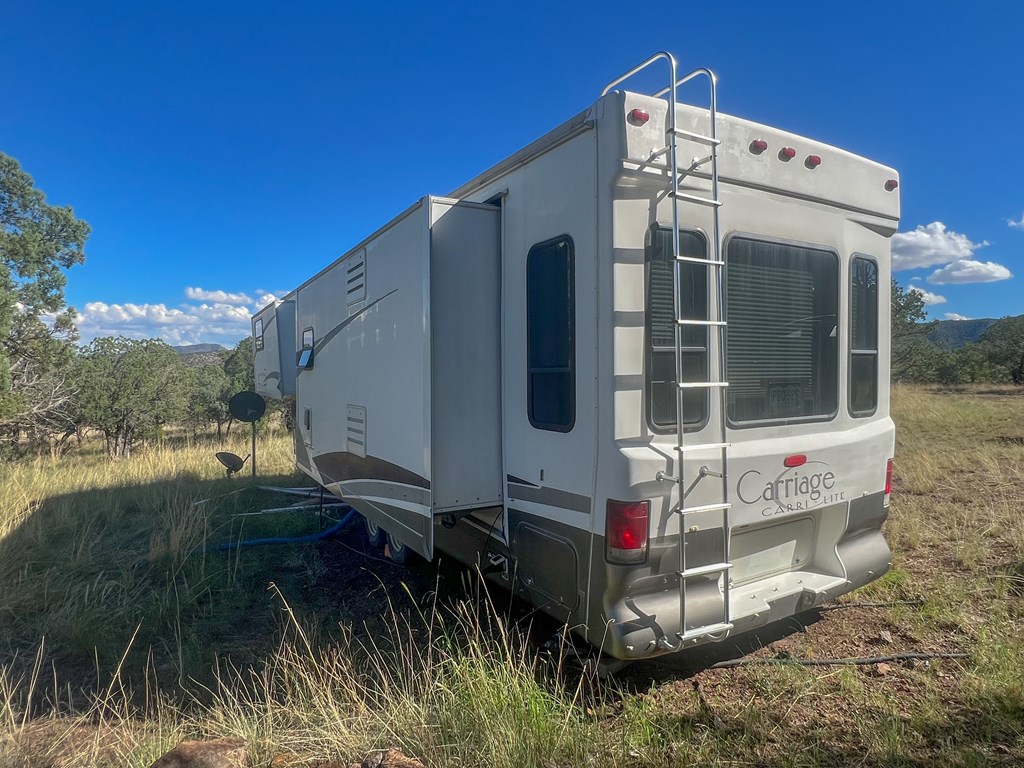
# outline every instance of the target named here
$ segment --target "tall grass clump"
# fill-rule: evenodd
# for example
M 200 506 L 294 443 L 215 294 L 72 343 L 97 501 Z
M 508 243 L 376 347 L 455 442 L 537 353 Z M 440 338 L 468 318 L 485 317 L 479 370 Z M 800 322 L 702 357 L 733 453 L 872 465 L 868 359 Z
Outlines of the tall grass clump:
M 389 608 L 383 636 L 360 642 L 344 629 L 327 643 L 314 640 L 288 608 L 286 632 L 277 653 L 261 668 L 245 671 L 230 668 L 220 672 L 211 703 L 198 709 L 197 727 L 214 725 L 217 733 L 243 735 L 262 759 L 282 750 L 326 759 L 359 757 L 373 750 L 395 747 L 432 765 L 486 765 L 498 768 L 540 765 L 575 765 L 586 761 L 598 740 L 596 724 L 585 714 L 599 695 L 590 676 L 565 674 L 565 657 L 544 661 L 522 631 L 502 618 L 490 604 L 464 600 L 448 606 L 433 605 L 429 611 L 410 619 Z

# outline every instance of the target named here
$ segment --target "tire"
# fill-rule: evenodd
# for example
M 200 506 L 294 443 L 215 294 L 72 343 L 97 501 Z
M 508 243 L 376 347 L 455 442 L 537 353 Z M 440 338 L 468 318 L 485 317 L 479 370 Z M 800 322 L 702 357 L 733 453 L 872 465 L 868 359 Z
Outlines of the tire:
M 382 549 L 388 537 L 386 531 L 367 517 L 363 517 L 370 546 L 376 549 Z
M 387 533 L 386 538 L 391 560 L 397 564 L 401 565 L 405 565 L 408 561 L 413 553 L 411 548 L 397 540 L 391 533 Z

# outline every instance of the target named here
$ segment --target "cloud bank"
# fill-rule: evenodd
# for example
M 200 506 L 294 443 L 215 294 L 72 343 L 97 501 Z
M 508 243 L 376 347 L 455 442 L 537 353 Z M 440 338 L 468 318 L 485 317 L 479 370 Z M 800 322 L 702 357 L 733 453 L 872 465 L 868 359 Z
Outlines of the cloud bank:
M 990 244 L 986 241 L 975 242 L 965 235 L 948 229 L 943 222 L 936 221 L 926 225 L 919 225 L 913 231 L 894 234 L 892 241 L 892 262 L 894 271 L 938 267 L 927 278 L 928 282 L 940 285 L 983 283 L 1012 279 L 1013 275 L 1008 268 L 995 262 L 978 260 L 974 254 L 977 250 Z M 1010 226 L 1024 228 L 1024 215 L 1020 223 L 1009 219 Z M 929 302 L 926 298 L 925 303 L 941 303 L 945 300 Z M 921 290 L 922 295 L 937 296 Z
M 173 345 L 204 343 L 217 343 L 230 347 L 251 333 L 250 317 L 256 311 L 285 292 L 257 290 L 255 301 L 245 293 L 206 289 L 189 286 L 183 291 L 187 301 L 175 306 L 159 303 L 155 304 L 88 302 L 77 311 L 77 324 L 83 344 L 102 336 L 123 336 L 136 339 L 159 338 Z
M 919 294 L 922 298 L 924 304 L 928 306 L 936 305 L 946 303 L 947 299 L 943 296 L 923 289 L 916 286 L 912 286 L 908 290 Z
M 1009 269 L 1002 265 L 992 262 L 982 262 L 963 258 L 934 271 L 928 278 L 928 282 L 936 284 L 961 284 L 995 282 L 1012 278 L 1013 276 Z
M 974 243 L 966 236 L 948 229 L 944 223 L 937 221 L 927 225 L 921 226 L 910 232 L 897 233 L 892 238 L 892 261 L 894 270 L 899 271 L 948 264 L 957 260 L 974 258 L 974 251 L 989 244 L 986 242 Z

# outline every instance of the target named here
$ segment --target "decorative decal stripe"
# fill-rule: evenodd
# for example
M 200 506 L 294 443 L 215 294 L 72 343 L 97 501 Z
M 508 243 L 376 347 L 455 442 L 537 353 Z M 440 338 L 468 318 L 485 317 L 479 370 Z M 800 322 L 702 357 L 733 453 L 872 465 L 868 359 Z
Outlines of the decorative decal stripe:
M 344 320 L 315 342 L 313 350 L 314 356 L 318 355 L 324 347 L 353 322 L 385 299 L 397 292 L 398 289 L 394 289 L 376 300 L 368 304 L 356 313 Z M 301 375 L 305 369 L 301 367 L 298 371 L 298 375 Z
M 511 499 L 533 502 L 566 509 L 586 514 L 591 514 L 592 499 L 589 497 L 558 489 L 543 487 L 520 485 L 516 485 L 510 482 L 508 494 Z
M 368 497 L 388 499 L 395 501 L 402 501 L 429 507 L 431 506 L 431 495 L 429 490 L 374 480 L 350 480 L 341 482 L 341 489 L 343 498 L 361 497 Z
M 352 452 L 340 451 L 318 455 L 314 459 L 315 467 L 328 482 L 336 483 L 354 480 L 377 480 L 390 483 L 397 483 L 427 489 L 431 489 L 429 480 L 401 466 L 373 456 L 362 457 Z
M 532 487 L 535 488 L 539 488 L 540 486 L 531 482 L 527 481 L 511 475 L 507 475 L 507 482 L 510 484 L 514 484 Z

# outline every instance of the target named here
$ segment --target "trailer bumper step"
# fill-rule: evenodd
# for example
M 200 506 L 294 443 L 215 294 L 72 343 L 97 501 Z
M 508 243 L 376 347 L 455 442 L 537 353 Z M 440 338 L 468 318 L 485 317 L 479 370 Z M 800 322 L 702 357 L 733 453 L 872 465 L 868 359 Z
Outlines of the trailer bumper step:
M 684 571 L 677 571 L 676 575 L 684 579 L 729 572 L 728 571 L 733 567 L 731 563 L 725 562 L 721 562 L 687 569 Z

